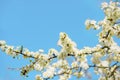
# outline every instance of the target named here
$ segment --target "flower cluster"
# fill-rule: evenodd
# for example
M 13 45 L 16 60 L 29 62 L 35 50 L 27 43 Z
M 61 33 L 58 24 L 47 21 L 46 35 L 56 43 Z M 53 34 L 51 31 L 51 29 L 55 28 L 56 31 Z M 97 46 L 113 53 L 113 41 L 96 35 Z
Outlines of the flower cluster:
M 95 20 L 88 20 L 90 19 L 86 20 L 85 24 L 86 26 L 87 31 L 88 30 L 92 27 L 96 30 L 98 30 L 100 27 L 97 25 Z
M 97 22 L 94 20 L 86 20 L 85 25 L 86 25 L 86 29 L 88 29 L 92 28 L 96 30 L 101 28 L 101 33 L 100 31 L 98 35 L 99 37 L 99 44 L 94 47 L 85 47 L 82 49 L 78 49 L 76 43 L 70 39 L 68 35 L 66 33 L 62 32 L 60 33 L 60 37 L 58 41 L 58 44 L 61 48 L 60 52 L 53 48 L 49 49 L 48 54 L 46 54 L 45 55 L 44 50 L 41 49 L 36 52 L 34 52 L 30 51 L 22 46 L 18 47 L 15 48 L 15 47 L 7 45 L 5 41 L 1 40 L 0 43 L 0 49 L 7 54 L 10 55 L 15 58 L 19 56 L 18 55 L 22 54 L 24 58 L 33 58 L 33 60 L 30 64 L 25 66 L 20 69 L 21 71 L 21 75 L 27 76 L 27 75 L 30 71 L 35 70 L 39 71 L 43 74 L 36 75 L 36 80 L 45 80 L 54 78 L 55 76 L 59 76 L 59 79 L 62 80 L 67 80 L 73 76 L 73 75 L 79 78 L 84 77 L 90 77 L 89 73 L 88 73 L 90 68 L 93 68 L 95 73 L 99 75 L 100 75 L 99 80 L 120 80 L 120 47 L 114 40 L 114 36 L 120 38 L 120 25 L 118 22 L 120 18 L 120 6 L 118 2 L 114 2 L 110 1 L 109 3 L 104 2 L 103 4 L 102 2 L 102 8 L 105 14 L 105 18 L 102 20 L 98 22 Z M 88 57 L 90 57 L 90 60 L 88 60 Z M 71 60 L 68 59 L 71 58 Z M 87 62 L 90 61 L 92 62 Z

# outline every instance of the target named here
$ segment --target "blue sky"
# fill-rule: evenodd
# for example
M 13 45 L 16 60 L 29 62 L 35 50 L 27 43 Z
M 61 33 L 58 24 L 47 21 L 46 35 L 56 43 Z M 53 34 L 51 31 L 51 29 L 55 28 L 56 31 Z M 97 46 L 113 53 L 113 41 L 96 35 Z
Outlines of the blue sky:
M 4 40 L 10 45 L 19 46 L 23 45 L 24 47 L 29 49 L 31 51 L 36 51 L 39 49 L 44 49 L 45 53 L 47 53 L 50 48 L 52 48 L 59 49 L 57 45 L 57 42 L 59 38 L 59 33 L 62 32 L 66 32 L 70 37 L 73 40 L 77 43 L 78 47 L 78 48 L 82 48 L 85 46 L 91 46 L 89 47 L 95 46 L 98 42 L 98 37 L 95 35 L 99 32 L 93 30 L 87 31 L 85 28 L 84 23 L 86 19 L 94 19 L 98 21 L 103 19 L 104 15 L 100 7 L 101 2 L 106 1 L 104 0 L 0 0 L 0 40 Z M 36 72 L 34 71 L 30 73 L 28 78 L 24 78 L 20 76 L 20 72 L 16 71 L 8 70 L 9 67 L 13 67 L 18 68 L 30 63 L 28 61 L 21 58 L 20 60 L 15 59 L 11 59 L 13 58 L 9 56 L 0 51 L 0 80 L 34 80 L 34 75 L 35 77 Z

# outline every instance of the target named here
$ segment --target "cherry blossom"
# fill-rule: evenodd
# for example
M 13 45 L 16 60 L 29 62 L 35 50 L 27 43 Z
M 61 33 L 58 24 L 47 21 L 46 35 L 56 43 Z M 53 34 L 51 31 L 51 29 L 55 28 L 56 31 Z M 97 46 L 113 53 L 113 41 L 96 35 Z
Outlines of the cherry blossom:
M 60 36 L 57 44 L 61 47 L 61 51 L 60 49 L 59 51 L 53 48 L 49 49 L 48 54 L 44 53 L 44 51 L 43 49 L 39 49 L 39 50 L 35 52 L 31 51 L 28 49 L 21 46 L 16 47 L 8 45 L 7 44 L 4 40 L 0 40 L 0 49 L 8 55 L 12 56 L 14 58 L 19 57 L 19 55 L 22 55 L 25 59 L 28 58 L 32 58 L 32 59 L 29 64 L 19 69 L 21 71 L 21 75 L 26 76 L 30 73 L 29 72 L 34 70 L 39 71 L 42 73 L 35 76 L 35 79 L 38 80 L 45 80 L 52 79 L 56 76 L 60 77 L 59 78 L 59 80 L 69 80 L 72 76 L 76 76 L 78 78 L 85 77 L 89 76 L 86 74 L 89 74 L 89 69 L 92 68 L 94 69 L 94 73 L 98 75 L 99 75 L 99 80 L 120 80 L 120 46 L 115 42 L 114 37 L 120 38 L 120 24 L 116 22 L 120 20 L 120 7 L 119 2 L 115 2 L 111 1 L 109 3 L 105 2 L 102 3 L 101 8 L 104 12 L 105 16 L 103 20 L 98 21 L 98 22 L 92 19 L 90 19 L 86 20 L 85 25 L 87 30 L 91 29 L 92 28 L 95 30 L 101 29 L 98 35 L 98 42 L 99 42 L 96 46 L 92 47 L 84 47 L 83 49 L 79 49 L 77 48 L 77 44 L 64 32 L 60 32 Z M 69 60 L 66 58 L 71 58 L 72 60 L 70 63 Z M 87 59 L 91 58 L 90 59 L 90 60 Z

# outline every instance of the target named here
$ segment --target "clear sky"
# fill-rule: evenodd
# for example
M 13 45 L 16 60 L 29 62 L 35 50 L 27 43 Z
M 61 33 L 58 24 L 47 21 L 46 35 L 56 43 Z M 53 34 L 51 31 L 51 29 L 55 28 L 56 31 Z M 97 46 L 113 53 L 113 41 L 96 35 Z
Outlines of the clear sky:
M 79 49 L 84 47 L 85 46 L 91 46 L 89 47 L 95 46 L 98 42 L 98 37 L 96 36 L 98 32 L 93 30 L 87 31 L 85 27 L 84 23 L 86 19 L 94 19 L 98 21 L 103 19 L 104 15 L 101 9 L 100 8 L 101 2 L 106 1 L 104 0 L 0 0 L 0 40 L 4 40 L 10 45 L 19 46 L 23 45 L 24 47 L 29 49 L 31 51 L 36 51 L 39 49 L 44 49 L 45 53 L 47 53 L 50 48 L 53 48 L 58 49 L 57 42 L 59 38 L 59 33 L 62 32 L 66 32 L 72 40 L 76 42 L 78 46 Z M 28 78 L 24 78 L 20 76 L 20 71 L 12 70 L 7 69 L 10 68 L 19 68 L 27 64 L 29 64 L 28 60 L 25 60 L 21 58 L 20 60 L 14 59 L 0 51 L 0 80 L 34 80 L 34 77 L 36 73 L 35 71 L 31 72 L 30 73 Z M 94 78 L 96 78 L 95 75 Z

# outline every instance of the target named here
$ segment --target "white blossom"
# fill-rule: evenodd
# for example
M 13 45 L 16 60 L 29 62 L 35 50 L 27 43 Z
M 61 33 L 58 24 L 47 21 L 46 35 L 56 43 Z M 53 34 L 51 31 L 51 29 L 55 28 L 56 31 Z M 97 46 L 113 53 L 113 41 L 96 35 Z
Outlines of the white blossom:
M 50 49 L 49 50 L 48 55 L 52 57 L 53 56 L 57 56 L 58 55 L 58 51 L 52 48 Z
M 36 75 L 35 78 L 37 80 L 43 80 L 43 79 L 40 75 Z
M 88 20 L 90 19 L 86 20 L 85 25 L 86 25 L 86 29 L 89 30 L 91 28 L 92 28 L 96 30 L 100 29 L 100 26 L 96 24 L 96 21 L 94 20 Z
M 81 67 L 86 70 L 90 67 L 89 66 L 87 62 L 81 62 L 80 64 L 80 68 Z
M 108 67 L 109 66 L 109 62 L 107 61 L 101 61 L 101 65 L 105 67 Z
M 4 40 L 0 40 L 0 49 L 7 54 L 13 57 L 14 58 L 18 56 L 19 54 L 23 55 L 24 58 L 33 58 L 30 60 L 30 64 L 25 66 L 20 69 L 21 70 L 21 74 L 25 76 L 31 71 L 34 70 L 41 71 L 41 75 L 43 76 L 37 75 L 36 75 L 35 79 L 38 80 L 51 79 L 55 76 L 59 76 L 59 80 L 66 80 L 70 79 L 73 75 L 79 78 L 84 77 L 87 72 L 89 68 L 93 68 L 95 73 L 99 75 L 99 80 L 120 80 L 120 69 L 119 71 L 120 65 L 119 67 L 120 59 L 120 46 L 115 42 L 114 37 L 120 38 L 120 25 L 118 22 L 120 19 L 120 4 L 119 2 L 115 2 L 111 1 L 109 3 L 103 2 L 101 7 L 104 12 L 105 16 L 103 20 L 98 21 L 87 19 L 85 23 L 86 29 L 88 29 L 92 28 L 95 30 L 101 29 L 100 30 L 97 36 L 99 37 L 98 40 L 98 44 L 93 47 L 85 47 L 81 49 L 79 49 L 77 48 L 77 44 L 64 32 L 60 32 L 60 36 L 58 42 L 58 47 L 59 45 L 61 49 L 59 51 L 53 48 L 49 49 L 48 54 L 44 53 L 44 51 L 43 49 L 39 49 L 39 50 L 35 52 L 31 51 L 26 48 L 22 47 L 24 46 L 16 47 L 7 45 L 5 41 Z
M 7 49 L 5 51 L 8 55 L 12 55 L 13 51 L 13 48 L 15 47 L 11 46 L 7 46 Z
M 34 66 L 34 69 L 38 71 L 40 71 L 44 68 L 38 63 L 37 62 Z
M 81 70 L 81 72 L 76 72 L 73 74 L 79 78 L 85 75 L 84 74 Z
M 45 70 L 47 71 L 43 73 L 43 77 L 46 78 L 52 78 L 54 75 L 55 68 L 50 66 L 49 66 L 47 70 Z
M 78 67 L 78 65 L 77 61 L 74 61 L 71 65 L 73 68 Z
M 7 43 L 3 40 L 0 40 L 0 46 L 2 46 L 6 44 Z
M 107 2 L 103 2 L 101 6 L 102 6 L 102 10 L 103 9 L 108 7 L 108 3 Z
M 45 51 L 43 49 L 39 49 L 38 51 L 39 53 L 43 53 Z

